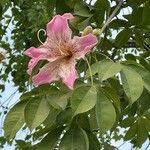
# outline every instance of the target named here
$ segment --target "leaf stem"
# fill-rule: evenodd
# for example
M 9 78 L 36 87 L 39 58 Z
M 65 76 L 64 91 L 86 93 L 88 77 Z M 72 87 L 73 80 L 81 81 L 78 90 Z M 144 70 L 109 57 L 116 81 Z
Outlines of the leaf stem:
M 87 63 L 89 69 L 91 80 L 92 87 L 94 85 L 92 73 L 92 71 L 88 60 L 85 56 L 85 59 Z

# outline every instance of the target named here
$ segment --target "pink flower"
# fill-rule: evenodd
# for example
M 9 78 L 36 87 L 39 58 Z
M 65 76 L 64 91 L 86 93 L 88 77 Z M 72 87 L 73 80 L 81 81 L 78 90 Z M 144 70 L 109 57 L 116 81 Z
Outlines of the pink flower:
M 33 47 L 30 48 L 25 51 L 24 54 L 30 57 L 31 57 L 31 59 L 28 65 L 28 73 L 31 74 L 33 69 L 37 64 L 40 60 L 46 60 L 49 62 L 43 66 L 39 71 L 39 73 L 34 76 L 33 76 L 32 80 L 35 85 L 39 85 L 52 82 L 60 79 L 71 89 L 73 89 L 73 86 L 74 82 L 78 77 L 77 71 L 76 71 L 75 67 L 77 60 L 84 57 L 97 43 L 97 39 L 94 35 L 90 34 L 82 37 L 75 36 L 72 40 L 72 33 L 68 25 L 68 20 L 75 18 L 69 13 L 67 13 L 61 16 L 60 15 L 56 15 L 47 25 L 47 38 L 44 44 L 37 48 Z

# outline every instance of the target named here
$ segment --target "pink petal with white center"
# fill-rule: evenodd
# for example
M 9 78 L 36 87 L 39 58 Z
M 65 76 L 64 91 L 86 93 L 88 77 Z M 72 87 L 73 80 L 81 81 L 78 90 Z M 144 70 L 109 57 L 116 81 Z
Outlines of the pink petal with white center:
M 71 39 L 71 35 L 72 33 L 69 27 L 68 23 L 68 19 L 72 19 L 73 18 L 71 14 L 67 13 L 69 14 L 64 14 L 63 16 L 57 15 L 47 24 L 47 34 L 50 39 L 52 39 L 52 41 L 57 41 L 59 42 L 60 40 L 64 40 L 66 41 Z
M 98 41 L 97 40 L 96 36 L 95 36 L 92 34 L 88 34 L 88 35 L 81 37 L 74 37 L 73 42 L 75 45 L 77 50 L 76 51 L 74 55 L 75 58 L 78 59 L 83 58 L 85 55 L 87 53 L 96 45 Z
M 33 76 L 32 80 L 33 82 L 33 84 L 38 85 L 49 83 L 52 83 L 50 82 L 55 81 L 60 79 L 58 76 L 58 67 L 57 62 L 55 63 L 56 62 L 51 62 L 47 64 L 42 67 L 37 75 Z
M 75 62 L 70 62 L 72 61 L 68 62 L 65 61 L 61 63 L 59 69 L 59 75 L 64 83 L 67 84 L 65 85 L 69 87 L 67 88 L 73 89 L 73 86 L 75 81 L 78 77 L 77 70 L 76 72 L 75 66 Z

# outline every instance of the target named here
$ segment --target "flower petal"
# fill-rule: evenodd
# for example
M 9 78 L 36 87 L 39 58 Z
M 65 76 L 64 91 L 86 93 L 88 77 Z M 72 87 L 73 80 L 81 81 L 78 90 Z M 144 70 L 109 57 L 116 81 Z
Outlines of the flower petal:
M 27 71 L 30 76 L 31 74 L 33 69 L 37 64 L 39 60 L 40 59 L 33 58 L 29 61 L 28 66 L 28 70 Z
M 77 70 L 76 72 L 75 66 L 75 62 L 70 62 L 72 61 L 68 62 L 65 61 L 61 63 L 59 69 L 59 75 L 64 83 L 71 89 L 73 89 L 73 86 L 75 81 L 78 77 Z
M 57 63 L 53 62 L 51 62 L 47 64 L 42 67 L 37 75 L 33 76 L 32 80 L 33 82 L 33 84 L 38 85 L 49 83 L 51 83 L 53 81 L 59 80 L 58 73 L 58 67 Z
M 71 33 L 72 33 L 69 27 L 68 23 L 68 19 L 72 19 L 74 17 L 70 14 L 68 13 L 66 14 L 62 15 L 64 16 L 56 15 L 47 25 L 47 34 L 50 39 L 52 39 L 52 41 L 58 41 L 59 43 L 60 39 L 63 39 L 67 41 L 67 40 L 71 39 Z
M 40 48 L 31 47 L 25 51 L 24 54 L 28 56 L 34 58 L 32 57 L 36 58 L 42 55 L 46 55 L 47 53 L 47 49 L 42 48 L 38 47 Z
M 70 19 L 74 19 L 74 16 L 70 13 L 66 13 L 61 16 L 63 17 L 70 20 Z
M 74 37 L 73 41 L 77 48 L 77 50 L 75 54 L 75 56 L 77 59 L 82 58 L 83 58 L 85 54 L 89 52 L 97 43 L 98 42 L 96 36 L 95 36 L 92 34 L 88 34 L 88 35 L 81 37 L 76 37 L 78 36 Z

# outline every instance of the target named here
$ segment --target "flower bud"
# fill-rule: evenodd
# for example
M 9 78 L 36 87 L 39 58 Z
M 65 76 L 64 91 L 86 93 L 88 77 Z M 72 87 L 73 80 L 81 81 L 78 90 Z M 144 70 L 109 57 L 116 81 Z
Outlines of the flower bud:
M 4 54 L 0 52 L 0 62 L 5 58 Z
M 100 29 L 95 29 L 94 28 L 93 33 L 95 36 L 99 36 L 100 34 Z
M 90 26 L 88 26 L 83 30 L 82 35 L 83 36 L 88 35 L 88 34 L 93 32 L 93 28 Z

